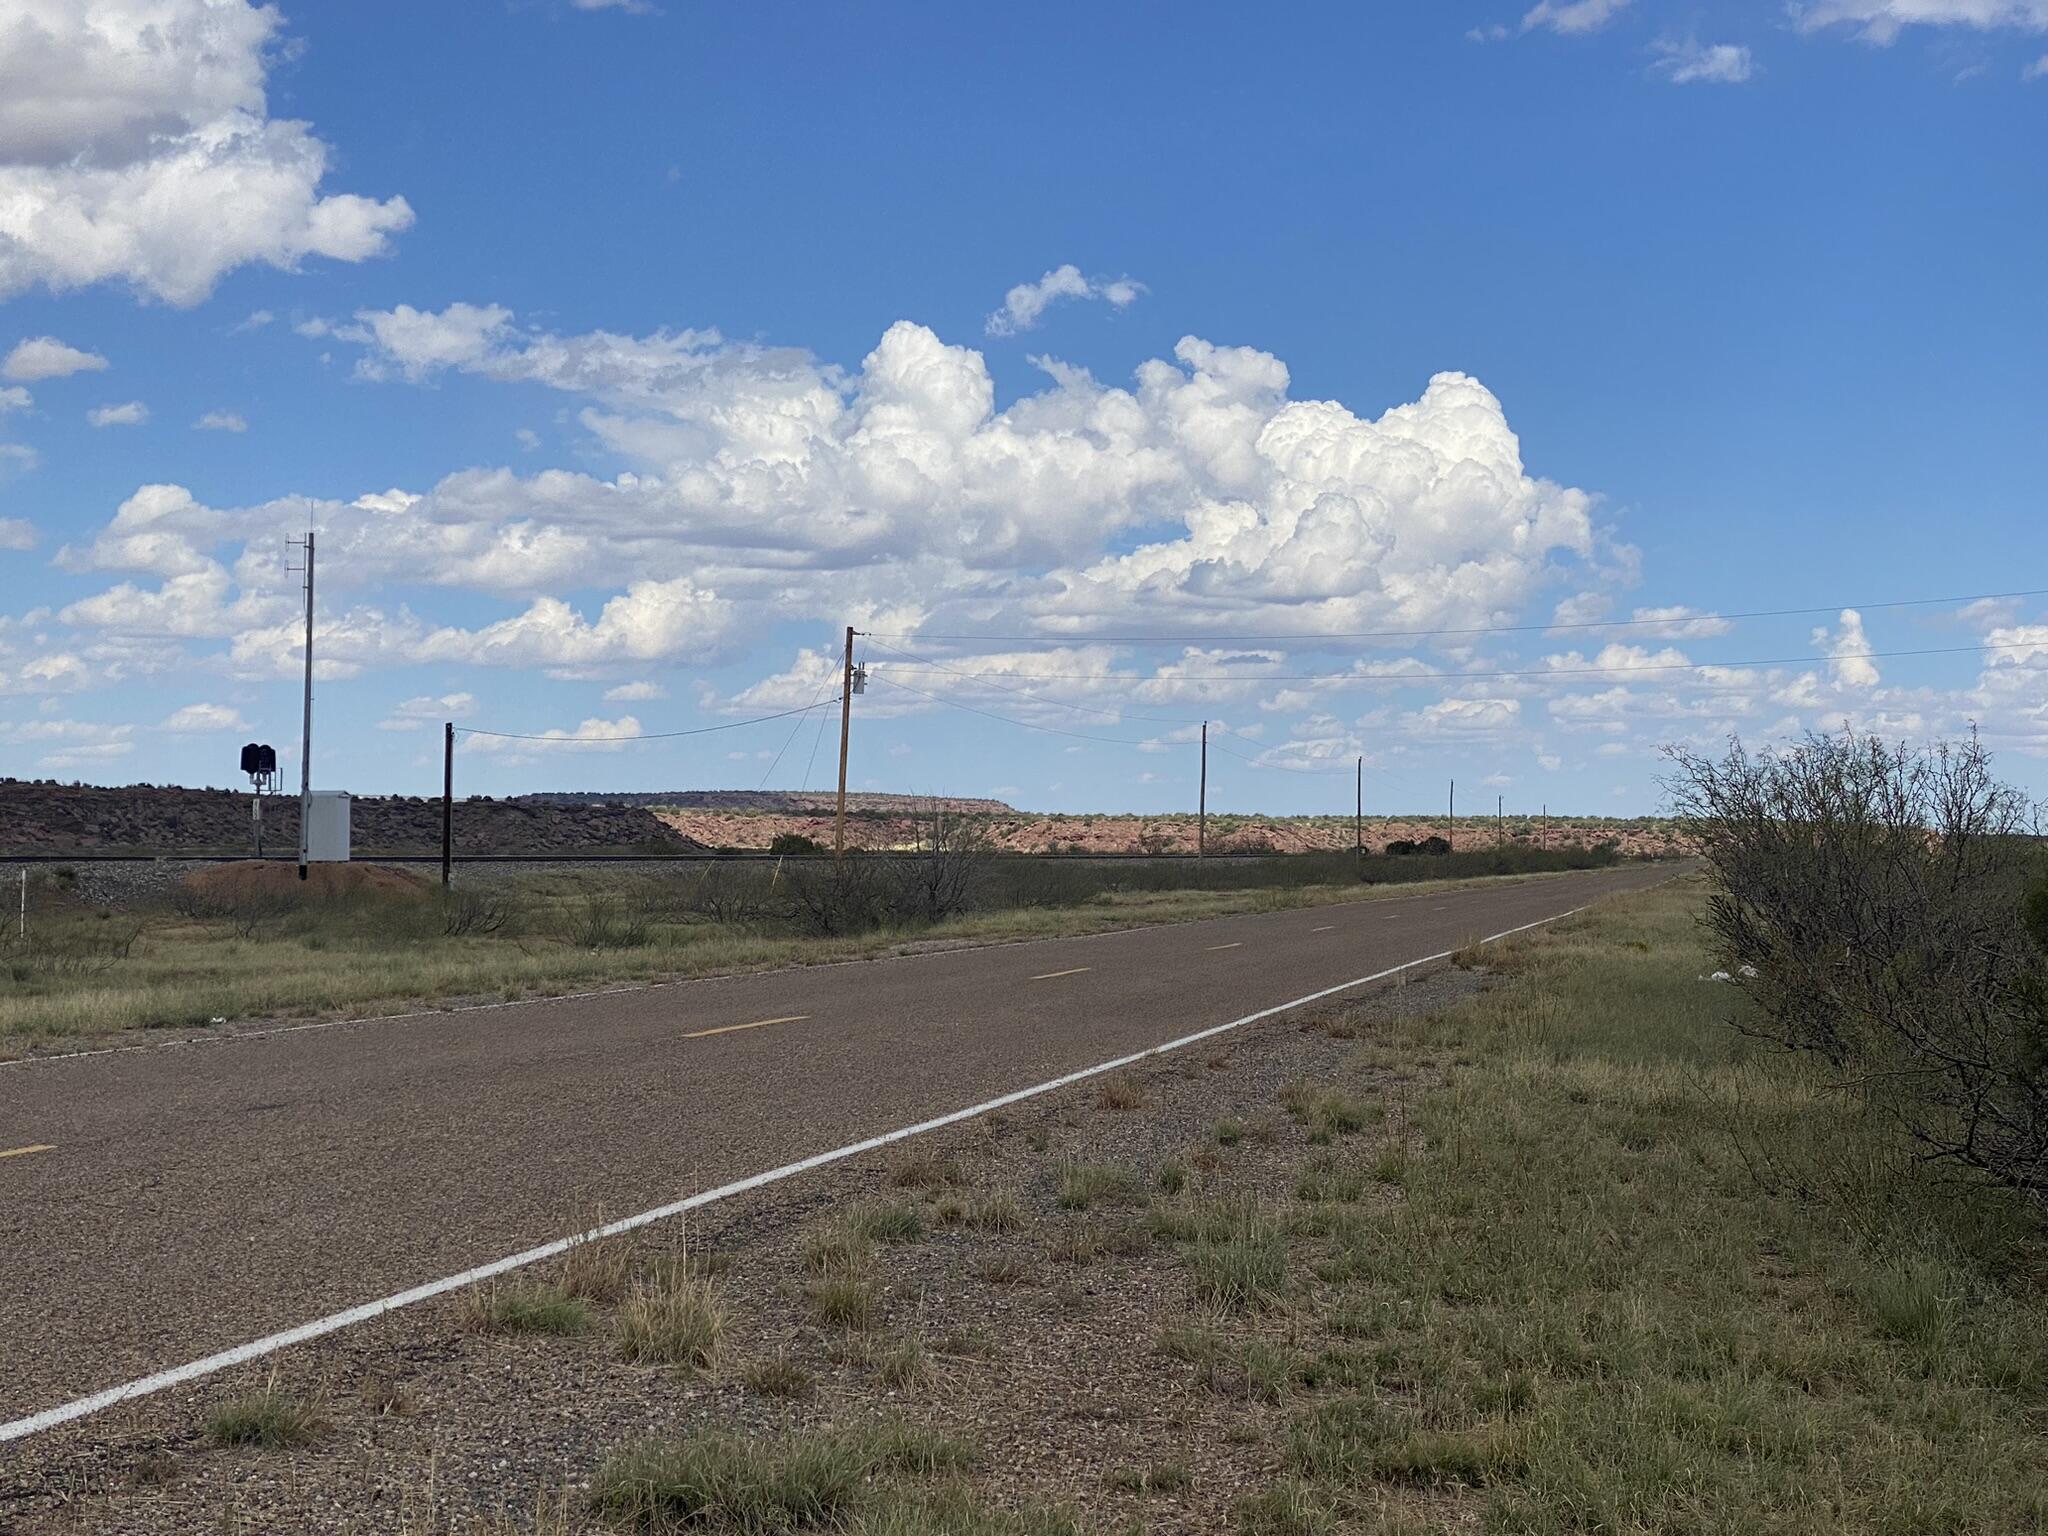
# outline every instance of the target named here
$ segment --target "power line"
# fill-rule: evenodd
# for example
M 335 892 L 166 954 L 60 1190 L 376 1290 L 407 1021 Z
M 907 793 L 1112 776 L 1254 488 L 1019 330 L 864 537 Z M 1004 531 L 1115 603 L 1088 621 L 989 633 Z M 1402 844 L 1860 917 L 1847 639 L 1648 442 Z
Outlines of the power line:
M 945 705 L 1023 728 L 1088 741 L 1143 749 L 1147 742 L 1087 734 L 1022 720 L 974 706 L 897 681 L 878 671 L 873 676 L 873 680 Z
M 764 773 L 759 787 L 764 789 L 769 779 L 801 729 L 804 720 L 799 718 L 781 747 L 776 753 L 768 768 Z M 829 686 L 832 679 L 832 672 L 827 672 L 822 676 L 809 709 L 817 709 L 824 691 Z M 816 754 L 814 745 L 813 760 Z
M 1231 674 L 1187 674 L 1149 678 L 1133 673 L 1004 673 L 998 675 L 1042 681 L 1118 681 L 1130 683 L 1224 682 L 1241 684 L 1283 682 L 1344 682 L 1398 685 L 1411 682 L 1599 676 L 1649 672 L 1704 672 L 1782 666 L 1972 654 L 2014 650 L 2047 649 L 2040 640 L 1889 651 L 1871 651 L 1815 656 L 1810 655 L 1736 661 L 1636 664 L 1605 667 L 1549 668 L 1457 671 L 1408 671 L 1379 674 L 1352 672 L 1304 674 L 1245 673 Z M 986 675 L 954 671 L 952 675 L 985 682 Z M 929 668 L 895 666 L 895 671 L 921 672 Z
M 964 643 L 998 642 L 1043 645 L 1050 642 L 1163 646 L 1194 643 L 1252 643 L 1326 640 L 1406 639 L 1684 625 L 1705 622 L 1812 616 L 1852 609 L 1862 612 L 2048 596 L 2048 588 L 2018 591 L 1804 607 L 1537 624 L 1361 631 L 1303 631 L 1269 634 L 1196 633 L 1173 635 L 1030 634 L 1018 635 L 915 633 L 867 635 L 876 639 L 902 639 Z
M 810 712 L 839 702 L 836 696 L 832 700 L 819 701 L 809 705 L 764 716 L 692 729 L 614 737 L 579 737 L 560 734 L 506 732 L 459 726 L 455 730 L 464 734 L 505 739 L 538 741 L 560 744 L 623 744 L 697 736 L 761 724 Z
M 1197 719 L 1182 717 L 1163 717 L 1140 714 L 1127 710 L 1077 704 L 1067 701 L 1044 697 L 1024 689 L 1004 687 L 985 674 L 970 673 L 892 646 L 875 642 L 878 648 L 923 664 L 926 668 L 977 682 L 984 686 L 1044 704 L 1081 713 L 1183 726 L 1201 724 Z M 863 636 L 873 642 L 875 637 Z

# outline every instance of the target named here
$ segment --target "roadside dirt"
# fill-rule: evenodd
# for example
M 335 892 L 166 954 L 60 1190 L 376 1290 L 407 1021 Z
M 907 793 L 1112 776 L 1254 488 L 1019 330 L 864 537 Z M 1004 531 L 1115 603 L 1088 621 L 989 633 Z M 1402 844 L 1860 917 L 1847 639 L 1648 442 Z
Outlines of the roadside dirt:
M 1182 1250 L 1158 1234 L 1155 1216 L 1225 1192 L 1287 1212 L 1313 1132 L 1277 1107 L 1290 1085 L 1338 1083 L 1370 1106 L 1372 1122 L 1325 1153 L 1361 1170 L 1406 1135 L 1406 1105 L 1430 1084 L 1423 1077 L 1362 1067 L 1352 1053 L 1377 1022 L 1440 1010 L 1485 983 L 1479 973 L 1447 971 L 1265 1022 L 1120 1073 L 1112 1090 L 1100 1078 L 708 1209 L 687 1231 L 693 1262 L 713 1275 L 728 1318 L 712 1368 L 694 1371 L 627 1364 L 618 1353 L 616 1305 L 597 1305 L 591 1328 L 573 1338 L 466 1331 L 460 1297 L 433 1303 L 0 1450 L 0 1530 L 10 1533 L 391 1532 L 414 1536 L 473 1530 L 612 1531 L 586 1512 L 588 1486 L 606 1456 L 634 1442 L 719 1428 L 755 1433 L 846 1426 L 893 1414 L 973 1442 L 971 1483 L 995 1504 L 1065 1506 L 1090 1528 L 1209 1533 L 1232 1529 L 1232 1505 L 1276 1476 L 1281 1460 L 1269 1404 L 1160 1347 L 1168 1329 L 1201 1321 Z M 864 1328 L 820 1323 L 810 1298 L 804 1239 L 854 1209 L 914 1207 L 919 1235 L 877 1245 L 868 1270 L 876 1311 Z M 311 1444 L 288 1450 L 212 1447 L 202 1430 L 209 1410 L 271 1381 L 316 1409 L 322 1426 Z M 1112 1169 L 1121 1186 L 1075 1209 L 1061 1182 L 1078 1168 Z M 657 1263 L 685 1234 L 674 1222 L 635 1234 L 633 1265 Z M 1314 1286 L 1314 1243 L 1301 1227 L 1289 1242 L 1287 1285 Z M 1005 1231 L 976 1225 L 970 1212 L 1007 1198 L 1017 1218 Z M 762 1364 L 794 1365 L 795 1397 L 762 1390 Z M 1261 1327 L 1295 1328 L 1284 1308 Z M 1374 1186 L 1364 1200 L 1398 1199 L 1398 1191 Z

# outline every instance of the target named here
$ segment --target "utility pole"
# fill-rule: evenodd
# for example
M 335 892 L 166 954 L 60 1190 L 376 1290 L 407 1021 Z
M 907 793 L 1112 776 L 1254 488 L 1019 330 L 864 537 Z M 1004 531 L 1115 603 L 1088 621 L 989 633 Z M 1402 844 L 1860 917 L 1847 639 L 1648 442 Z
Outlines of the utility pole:
M 849 624 L 845 631 L 843 660 L 842 717 L 834 844 L 835 861 L 844 856 L 846 788 L 850 735 L 850 709 L 853 692 L 853 648 L 856 630 Z
M 1205 858 L 1206 848 L 1206 774 L 1207 752 L 1207 721 L 1203 720 L 1201 730 L 1201 750 L 1198 798 L 1198 863 Z
M 444 724 L 444 780 L 442 802 L 441 882 L 444 890 L 450 887 L 452 880 L 452 800 L 455 730 L 451 721 Z
M 1362 831 L 1362 794 L 1363 760 L 1361 755 L 1357 760 L 1357 777 L 1356 804 L 1354 821 L 1355 841 L 1355 854 L 1362 858 L 1365 852 Z
M 1497 797 L 1497 835 L 1496 848 L 1497 854 L 1504 850 L 1504 795 Z
M 310 848 L 310 760 L 313 713 L 315 581 L 315 532 L 309 525 L 305 540 L 304 598 L 305 603 L 304 692 L 301 761 L 300 846 L 298 876 L 301 881 L 307 880 Z
M 1546 802 L 1542 806 L 1542 823 L 1541 846 L 1546 850 L 1550 847 L 1549 827 Z
M 1455 781 L 1453 778 L 1450 782 L 1449 807 L 1449 826 L 1447 836 L 1447 841 L 1450 851 L 1455 852 Z

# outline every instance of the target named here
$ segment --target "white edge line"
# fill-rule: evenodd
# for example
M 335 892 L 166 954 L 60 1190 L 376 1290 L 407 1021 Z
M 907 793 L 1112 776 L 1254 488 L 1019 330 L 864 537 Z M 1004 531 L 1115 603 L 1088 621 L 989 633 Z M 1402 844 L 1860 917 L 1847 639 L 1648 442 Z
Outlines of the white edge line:
M 1205 1040 L 1308 1004 L 1453 955 L 1456 950 L 1445 950 L 1332 986 L 1174 1039 L 955 1111 L 821 1153 L 559 1239 L 176 1366 L 0 1425 L 0 1443 L 18 1439 L 224 1370 L 561 1254 L 577 1243 L 619 1235 L 925 1133 L 940 1129 Z M 1490 943 L 1579 914 L 1582 906 L 1491 935 L 1477 942 Z

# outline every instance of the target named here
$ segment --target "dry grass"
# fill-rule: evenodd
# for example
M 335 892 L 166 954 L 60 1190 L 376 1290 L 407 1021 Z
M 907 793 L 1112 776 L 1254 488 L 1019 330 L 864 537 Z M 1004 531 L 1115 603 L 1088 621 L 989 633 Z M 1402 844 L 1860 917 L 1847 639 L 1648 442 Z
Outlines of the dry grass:
M 259 1390 L 233 1398 L 214 1408 L 205 1419 L 204 1432 L 207 1441 L 217 1446 L 246 1446 L 269 1450 L 285 1449 L 307 1444 L 325 1431 L 325 1421 L 313 1403 L 283 1387 L 274 1373 Z
M 626 1291 L 616 1327 L 621 1356 L 633 1363 L 666 1365 L 687 1370 L 708 1368 L 715 1363 L 728 1318 L 714 1281 L 696 1273 L 681 1247 L 657 1260 Z
M 1109 1110 L 1121 1111 L 1139 1109 L 1144 1103 L 1143 1090 L 1136 1079 L 1125 1071 L 1107 1075 L 1100 1080 L 1097 1096 L 1097 1106 Z
M 879 1296 L 874 1282 L 862 1273 L 826 1274 L 812 1281 L 805 1292 L 814 1318 L 821 1325 L 847 1331 L 863 1331 L 872 1326 L 879 1309 Z
M 588 1306 L 556 1283 L 522 1278 L 487 1281 L 464 1292 L 458 1309 L 462 1325 L 470 1331 L 492 1334 L 531 1333 L 569 1335 L 583 1332 L 591 1325 L 592 1315 Z

